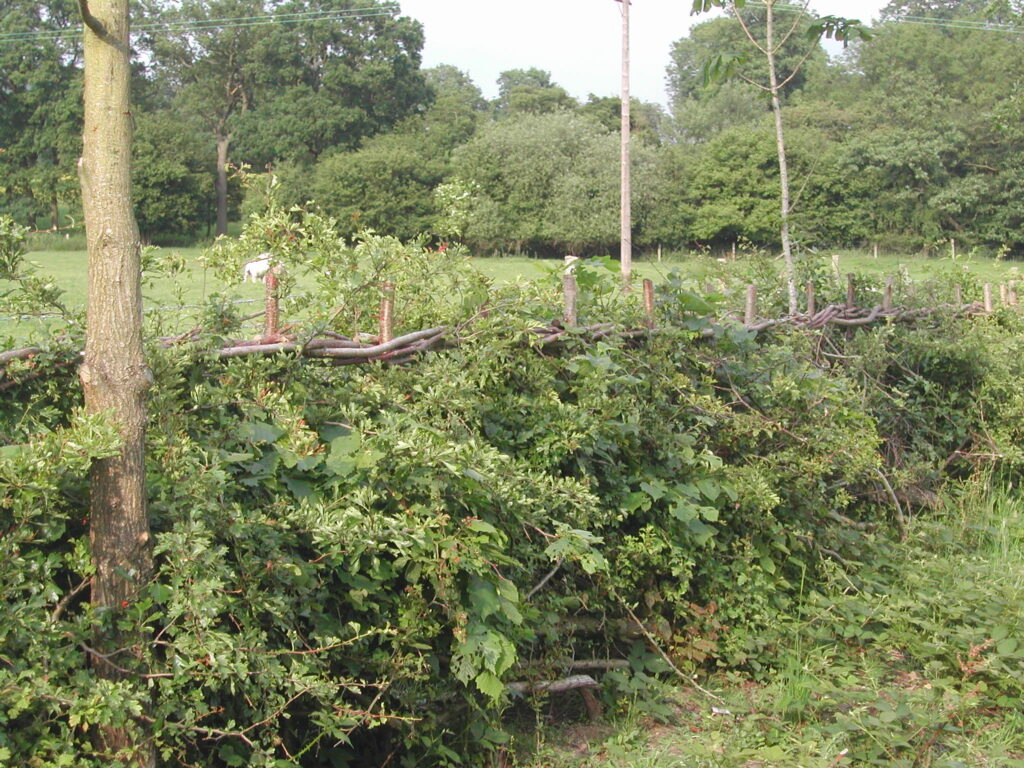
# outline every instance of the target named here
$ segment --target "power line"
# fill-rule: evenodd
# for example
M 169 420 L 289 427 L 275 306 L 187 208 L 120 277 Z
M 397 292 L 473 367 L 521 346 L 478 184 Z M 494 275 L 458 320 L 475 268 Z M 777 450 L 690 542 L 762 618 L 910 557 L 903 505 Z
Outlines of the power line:
M 131 35 L 217 30 L 276 24 L 293 24 L 305 22 L 342 21 L 387 16 L 400 12 L 399 5 L 388 5 L 333 11 L 314 11 L 196 20 L 189 20 L 143 23 L 131 28 Z M 49 40 L 81 36 L 81 28 L 77 27 L 64 30 L 38 30 L 30 32 L 18 32 L 0 33 L 0 44 L 7 42 L 25 42 Z
M 963 19 L 948 19 L 933 17 L 906 15 L 897 17 L 891 20 L 880 22 L 884 24 L 898 24 L 902 23 L 923 25 L 936 27 L 969 31 L 1001 32 L 1007 34 L 1024 34 L 1024 27 L 1011 24 Z M 773 5 L 775 11 L 809 14 L 806 6 L 801 4 L 780 2 Z M 753 0 L 747 4 L 751 6 L 765 7 L 766 3 L 762 0 Z

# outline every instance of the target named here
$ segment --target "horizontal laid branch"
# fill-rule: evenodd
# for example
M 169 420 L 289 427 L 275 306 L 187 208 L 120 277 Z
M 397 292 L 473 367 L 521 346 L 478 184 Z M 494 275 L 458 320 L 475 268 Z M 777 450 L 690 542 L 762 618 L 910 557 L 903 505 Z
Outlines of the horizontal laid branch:
M 449 330 L 444 325 L 403 335 L 387 342 L 369 346 L 350 347 L 346 346 L 333 347 L 329 346 L 319 346 L 311 350 L 307 344 L 304 353 L 310 357 L 351 358 L 369 359 L 383 355 L 387 353 L 400 350 L 404 347 L 412 345 L 416 342 L 434 337 L 439 338 Z
M 931 308 L 907 309 L 887 309 L 882 305 L 877 305 L 869 309 L 861 308 L 852 308 L 838 304 L 830 305 L 811 315 L 802 314 L 746 324 L 747 330 L 760 331 L 785 325 L 799 328 L 816 329 L 831 324 L 846 327 L 866 326 L 882 320 L 908 320 L 926 316 L 940 310 L 952 310 L 957 313 L 970 314 L 984 314 L 984 309 L 979 302 L 963 305 L 947 305 Z
M 559 680 L 530 682 L 516 682 L 508 683 L 506 687 L 509 691 L 522 695 L 529 693 L 559 693 L 572 690 L 598 688 L 599 684 L 591 675 L 573 675 Z
M 457 338 L 452 338 L 465 324 L 456 328 L 442 326 L 411 332 L 382 343 L 377 335 L 358 333 L 353 339 L 328 330 L 303 343 L 290 336 L 278 333 L 256 340 L 228 342 L 212 354 L 221 359 L 253 355 L 289 354 L 327 360 L 336 366 L 381 361 L 392 365 L 409 363 L 425 351 L 459 343 Z M 984 304 L 975 303 L 906 310 L 877 305 L 869 309 L 833 304 L 811 314 L 802 314 L 742 324 L 749 330 L 757 332 L 784 326 L 816 330 L 830 324 L 846 327 L 866 326 L 884 320 L 908 321 L 942 310 L 970 315 L 987 313 Z M 558 322 L 528 329 L 542 348 L 560 344 L 573 337 L 593 341 L 613 336 L 625 339 L 644 338 L 670 329 L 655 327 L 652 318 L 646 328 L 617 329 L 613 323 L 599 323 L 582 326 L 565 326 Z M 0 365 L 40 354 L 44 350 L 34 346 L 0 352 Z M 161 339 L 163 346 L 201 343 L 201 329 L 195 328 L 180 335 Z M 0 383 L 0 391 L 38 377 L 40 373 L 34 372 L 26 376 Z M 701 337 L 713 336 L 715 332 L 709 327 L 699 333 Z M 65 367 L 71 363 L 63 362 L 50 367 Z
M 23 348 L 0 352 L 0 364 L 5 364 L 13 360 L 26 359 L 38 354 L 42 353 L 42 349 L 38 347 L 27 347 Z
M 630 661 L 623 659 L 584 659 L 578 660 L 564 659 L 549 661 L 530 661 L 516 665 L 518 669 L 526 670 L 536 668 L 558 668 L 574 670 L 584 670 L 588 669 L 599 670 L 628 669 L 631 665 Z

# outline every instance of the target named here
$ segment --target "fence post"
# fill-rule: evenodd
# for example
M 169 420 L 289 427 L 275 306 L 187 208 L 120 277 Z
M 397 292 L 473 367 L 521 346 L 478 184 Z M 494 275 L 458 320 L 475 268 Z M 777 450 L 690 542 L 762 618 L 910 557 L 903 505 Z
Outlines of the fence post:
M 654 293 L 654 288 L 652 279 L 643 279 L 644 304 L 645 312 L 647 316 L 646 325 L 650 328 L 655 328 Z
M 379 343 L 387 343 L 393 339 L 394 322 L 393 317 L 395 290 L 394 284 L 389 281 L 384 281 L 382 288 L 383 294 L 380 307 L 379 320 Z
M 1007 285 L 1005 283 L 1001 283 L 999 287 L 1000 293 L 1000 305 L 1004 307 L 1008 305 L 1009 302 L 1008 295 Z
M 1009 305 L 1016 307 L 1018 303 L 1018 299 L 1015 280 L 1010 280 L 1008 287 L 1008 297 Z
M 744 319 L 745 325 L 752 325 L 756 319 L 757 313 L 757 288 L 755 284 L 748 284 L 746 291 L 746 303 Z
M 809 281 L 806 284 L 806 295 L 807 313 L 808 317 L 812 316 L 816 313 L 815 296 L 815 288 L 813 282 Z
M 832 268 L 835 276 L 838 281 L 841 275 L 840 268 L 840 254 L 834 254 L 831 256 Z
M 963 306 L 962 286 L 958 284 L 954 286 L 954 302 L 955 306 L 959 307 Z
M 264 337 L 272 337 L 278 335 L 279 325 L 278 266 L 272 264 L 264 276 L 265 288 L 265 300 Z
M 578 257 L 571 255 L 564 256 L 565 268 L 563 275 L 563 286 L 564 308 L 563 321 L 568 326 L 573 326 L 577 325 L 577 301 L 578 289 L 575 274 L 575 263 L 578 259 Z
M 847 273 L 847 286 L 846 307 L 848 311 L 854 309 L 855 303 L 855 288 L 854 283 L 855 275 L 852 273 Z
M 873 245 L 873 257 L 877 260 L 879 251 L 877 243 Z
M 993 310 L 992 287 L 990 283 L 985 283 L 983 286 L 983 308 L 986 313 L 991 313 Z
M 893 297 L 894 277 L 889 277 L 886 282 L 886 283 L 883 295 L 883 311 L 887 312 L 892 310 Z

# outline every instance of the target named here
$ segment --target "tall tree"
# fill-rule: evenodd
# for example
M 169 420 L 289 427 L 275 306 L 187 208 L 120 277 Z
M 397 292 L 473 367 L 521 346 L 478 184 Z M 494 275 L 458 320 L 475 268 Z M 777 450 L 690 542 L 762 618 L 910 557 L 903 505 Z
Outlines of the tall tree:
M 765 60 L 767 80 L 761 81 L 736 69 L 746 61 L 746 56 L 733 56 L 722 52 L 710 62 L 710 71 L 724 75 L 735 74 L 742 80 L 763 91 L 769 96 L 774 120 L 780 181 L 780 231 L 785 267 L 789 309 L 791 315 L 798 311 L 795 262 L 790 234 L 791 201 L 782 112 L 782 89 L 796 78 L 805 62 L 819 46 L 818 39 L 822 34 L 844 40 L 857 36 L 863 37 L 867 34 L 858 21 L 831 17 L 809 23 L 809 0 L 794 5 L 780 0 L 763 0 L 760 4 L 764 12 L 762 29 L 756 29 L 744 12 L 747 0 L 694 0 L 693 12 L 698 13 L 716 7 L 727 9 L 739 25 L 745 39 Z M 805 55 L 787 72 L 779 72 L 778 59 L 781 50 L 804 30 L 814 45 L 808 45 Z M 776 11 L 780 9 L 792 14 L 778 29 Z
M 74 163 L 80 151 L 81 117 L 81 46 L 77 39 L 78 12 L 73 0 L 49 0 L 37 3 L 24 0 L 9 0 L 0 16 L 0 33 L 7 36 L 0 48 L 0 206 L 16 214 L 34 228 L 37 215 L 49 213 L 50 227 L 57 227 L 58 204 L 78 197 L 65 179 L 73 178 Z
M 330 149 L 355 149 L 363 139 L 388 130 L 427 107 L 432 94 L 420 69 L 423 34 L 422 25 L 414 19 L 397 15 L 394 4 L 371 0 L 290 0 L 271 7 L 275 23 L 263 29 L 259 53 L 261 62 L 256 74 L 256 99 L 251 110 L 238 121 L 238 147 L 244 160 L 257 166 L 284 160 L 311 163 Z
M 257 56 L 263 27 L 240 21 L 265 16 L 263 0 L 186 0 L 174 5 L 160 3 L 150 7 L 150 16 L 168 25 L 143 39 L 153 54 L 155 74 L 168 80 L 177 95 L 177 102 L 182 110 L 196 116 L 213 136 L 216 148 L 216 235 L 227 233 L 228 203 L 228 184 L 227 173 L 234 123 L 237 115 L 251 107 L 259 62 Z
M 497 82 L 499 91 L 495 106 L 499 116 L 525 113 L 532 114 L 541 114 L 548 113 L 561 109 L 571 109 L 577 106 L 576 100 L 571 97 L 566 90 L 552 81 L 550 72 L 535 68 L 507 70 L 501 73 Z
M 140 249 L 139 234 L 132 211 L 130 167 L 132 132 L 130 89 L 128 0 L 78 0 L 84 22 L 84 117 L 83 150 L 79 165 L 89 258 L 85 356 L 79 372 L 88 412 L 108 414 L 118 426 L 122 439 L 119 454 L 93 462 L 90 477 L 90 548 L 94 571 L 91 594 L 97 622 L 92 661 L 99 675 L 111 679 L 134 678 L 145 657 L 139 634 L 124 617 L 152 575 L 152 557 L 145 488 L 144 443 L 146 417 L 146 394 L 152 380 L 143 352 Z M 99 727 L 100 745 L 116 759 L 141 767 L 155 766 L 155 752 L 138 727 L 112 724 Z

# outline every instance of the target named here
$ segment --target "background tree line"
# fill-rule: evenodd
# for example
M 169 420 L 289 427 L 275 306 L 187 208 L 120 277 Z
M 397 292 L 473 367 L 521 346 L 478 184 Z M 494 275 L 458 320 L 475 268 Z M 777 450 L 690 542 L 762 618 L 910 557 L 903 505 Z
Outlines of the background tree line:
M 136 161 L 133 178 L 139 224 L 149 239 L 221 233 L 244 205 L 224 169 L 230 163 L 275 170 L 289 202 L 317 201 L 347 235 L 366 228 L 407 238 L 427 231 L 439 240 L 460 238 L 480 253 L 522 251 L 542 254 L 614 252 L 618 239 L 618 98 L 592 96 L 580 103 L 538 68 L 503 72 L 497 98 L 489 102 L 468 75 L 451 66 L 421 68 L 422 26 L 390 3 L 343 0 L 217 0 L 210 2 L 147 0 L 135 20 Z M 1024 58 L 1020 38 L 1020 3 L 891 2 L 870 40 L 857 43 L 833 60 L 817 47 L 783 91 L 794 200 L 791 225 L 799 248 L 878 245 L 926 250 L 954 237 L 961 246 L 1016 252 L 1024 248 Z M 706 85 L 704 62 L 743 45 L 736 21 L 722 16 L 699 23 L 673 46 L 666 72 L 670 106 L 634 103 L 634 243 L 643 248 L 728 247 L 739 240 L 774 249 L 779 238 L 778 173 L 768 100 L 741 80 Z M 0 25 L 0 210 L 38 227 L 66 225 L 79 208 L 73 165 L 79 153 L 81 56 L 72 1 L 16 2 Z M 783 70 L 800 62 L 807 46 L 798 38 L 779 60 Z M 760 10 L 753 3 L 745 11 L 756 26 Z M 743 63 L 754 80 L 761 61 Z

